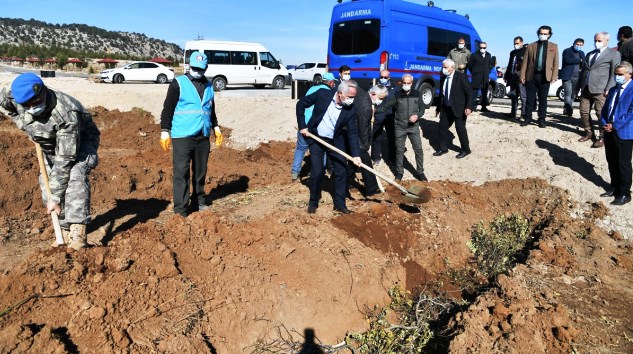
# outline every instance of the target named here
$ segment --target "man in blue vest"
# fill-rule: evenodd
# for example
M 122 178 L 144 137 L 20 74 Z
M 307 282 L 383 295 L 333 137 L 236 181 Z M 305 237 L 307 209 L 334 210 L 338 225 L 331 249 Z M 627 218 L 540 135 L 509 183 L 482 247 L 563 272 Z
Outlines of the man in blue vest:
M 207 170 L 208 157 L 210 152 L 210 134 L 213 129 L 216 147 L 222 144 L 222 135 L 219 128 L 215 111 L 214 94 L 212 86 L 204 75 L 207 65 L 207 56 L 203 53 L 197 51 L 191 54 L 189 65 L 189 73 L 178 77 L 172 81 L 169 87 L 161 116 L 161 135 L 160 144 L 164 151 L 168 151 L 170 144 L 173 144 L 173 193 L 174 213 L 184 216 L 190 211 L 203 211 L 209 207 L 205 199 L 204 187 Z M 193 187 L 190 192 L 189 181 L 191 177 Z M 190 178 L 190 167 L 193 174 Z

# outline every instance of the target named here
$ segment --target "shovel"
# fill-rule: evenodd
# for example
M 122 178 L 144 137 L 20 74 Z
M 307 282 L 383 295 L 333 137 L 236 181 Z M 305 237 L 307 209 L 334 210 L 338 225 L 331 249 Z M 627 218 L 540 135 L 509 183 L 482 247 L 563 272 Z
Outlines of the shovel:
M 427 189 L 417 192 L 411 191 L 402 186 L 393 180 L 387 177 L 381 173 L 366 165 L 361 162 L 361 167 L 377 176 L 395 187 L 401 191 L 404 195 L 405 200 L 412 203 L 417 204 L 425 203 L 429 201 L 431 197 L 430 191 Z M 353 161 L 353 157 L 332 145 L 324 141 L 320 138 L 309 132 L 307 132 L 307 136 L 315 140 L 324 146 L 340 154 L 350 161 Z
M 47 197 L 47 200 L 50 200 L 51 194 L 48 177 L 47 171 L 45 165 L 43 153 L 41 147 L 38 143 L 35 143 L 37 155 L 39 163 L 40 170 L 45 188 Z M 57 245 L 62 245 L 65 243 L 63 239 L 61 228 L 59 221 L 58 214 L 54 211 L 50 213 L 52 219 L 55 235 Z

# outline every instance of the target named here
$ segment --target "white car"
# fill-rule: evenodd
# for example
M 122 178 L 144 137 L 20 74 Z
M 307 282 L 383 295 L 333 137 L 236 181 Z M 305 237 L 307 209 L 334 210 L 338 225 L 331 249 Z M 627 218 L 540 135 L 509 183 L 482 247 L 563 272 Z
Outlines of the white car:
M 322 75 L 327 72 L 327 63 L 317 63 L 314 62 L 310 63 L 304 63 L 289 71 L 290 76 L 291 75 L 293 80 L 302 80 L 313 81 L 319 83 L 322 79 Z
M 557 97 L 560 101 L 564 101 L 564 90 L 562 86 L 562 81 L 559 79 L 553 83 L 551 83 L 549 89 L 548 93 L 548 97 Z M 508 95 L 510 89 L 502 78 L 499 78 L 497 81 L 498 86 L 494 93 L 494 97 L 501 98 Z
M 172 69 L 157 63 L 151 62 L 134 62 L 119 68 L 103 70 L 101 73 L 101 80 L 105 82 L 122 83 L 125 81 L 152 81 L 158 83 L 168 83 L 174 79 L 174 73 Z

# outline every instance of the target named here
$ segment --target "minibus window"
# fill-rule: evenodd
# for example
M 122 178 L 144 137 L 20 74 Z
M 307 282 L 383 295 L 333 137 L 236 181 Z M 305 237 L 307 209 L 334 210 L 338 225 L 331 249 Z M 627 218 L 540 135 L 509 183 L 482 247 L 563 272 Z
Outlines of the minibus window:
M 464 38 L 468 48 L 470 45 L 470 36 L 466 34 L 458 32 L 438 28 L 428 27 L 428 47 L 427 54 L 432 55 L 446 57 L 451 49 L 455 48 L 457 42 L 459 38 Z
M 379 49 L 380 41 L 380 19 L 363 19 L 336 23 L 333 27 L 332 42 L 332 52 L 337 55 L 366 54 L 372 53 Z
M 260 52 L 260 57 L 261 65 L 265 67 L 273 69 L 277 69 L 278 64 L 277 63 L 276 59 L 273 57 L 271 53 L 267 52 Z

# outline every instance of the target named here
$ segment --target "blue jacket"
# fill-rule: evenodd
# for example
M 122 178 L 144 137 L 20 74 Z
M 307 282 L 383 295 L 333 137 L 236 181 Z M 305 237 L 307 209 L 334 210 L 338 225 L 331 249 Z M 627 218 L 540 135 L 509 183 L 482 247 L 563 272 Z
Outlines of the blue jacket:
M 633 82 L 630 81 L 619 98 L 619 101 L 615 109 L 612 126 L 621 140 L 633 140 Z M 610 89 L 604 105 L 601 112 L 601 121 L 602 125 L 607 124 L 607 120 L 611 107 L 614 96 L 619 88 L 617 85 Z
M 209 138 L 211 127 L 211 120 L 212 102 L 214 94 L 210 83 L 207 82 L 202 101 L 196 89 L 187 76 L 183 75 L 176 78 L 180 87 L 180 96 L 174 112 L 171 129 L 171 138 L 181 138 L 194 136 L 201 134 Z
M 296 107 L 297 124 L 300 130 L 307 128 L 310 133 L 318 136 L 317 127 L 321 122 L 337 92 L 328 90 L 319 90 L 306 96 L 298 101 Z M 359 146 L 358 129 L 356 123 L 356 117 L 357 113 L 354 105 L 343 107 L 334 128 L 334 145 L 341 150 L 346 151 L 344 135 L 342 134 L 346 134 L 349 142 L 350 155 L 354 157 L 359 157 Z M 306 123 L 305 118 L 305 109 L 311 106 L 314 106 L 312 117 Z M 316 143 L 314 139 L 306 138 L 309 144 Z
M 585 59 L 585 53 L 581 50 L 577 52 L 573 50 L 573 45 L 572 47 L 565 49 L 562 54 L 562 67 L 559 73 L 559 78 L 563 81 L 570 81 L 574 73 L 574 67 L 576 68 L 575 72 L 578 77 L 580 67 L 580 63 Z

